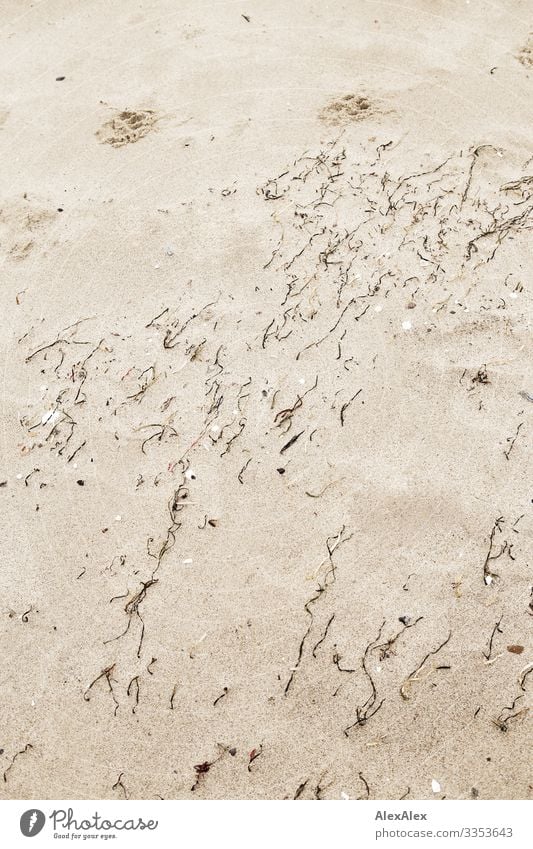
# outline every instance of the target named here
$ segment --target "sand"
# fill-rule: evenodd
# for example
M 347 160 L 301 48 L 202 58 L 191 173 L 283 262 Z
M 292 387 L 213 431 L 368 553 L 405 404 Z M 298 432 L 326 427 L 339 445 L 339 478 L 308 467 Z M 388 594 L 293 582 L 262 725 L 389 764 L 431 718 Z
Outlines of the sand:
M 533 7 L 530 2 L 372 2 L 126 3 L 3 0 L 0 104 L 2 301 L 1 613 L 2 653 L 1 798 L 525 799 L 533 792 L 530 758 L 533 669 L 531 267 L 533 164 L 530 151 Z

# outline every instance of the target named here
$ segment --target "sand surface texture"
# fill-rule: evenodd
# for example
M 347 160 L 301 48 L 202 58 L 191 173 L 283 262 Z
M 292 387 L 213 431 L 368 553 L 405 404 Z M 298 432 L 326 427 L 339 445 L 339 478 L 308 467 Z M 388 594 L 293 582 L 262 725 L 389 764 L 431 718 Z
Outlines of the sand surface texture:
M 533 529 L 531 311 L 532 148 L 533 4 L 522 0 L 375 2 L 97 2 L 3 0 L 0 127 L 2 290 L 1 622 L 2 648 L 0 795 L 4 798 L 529 798 L 533 791 L 530 762 L 533 679 Z

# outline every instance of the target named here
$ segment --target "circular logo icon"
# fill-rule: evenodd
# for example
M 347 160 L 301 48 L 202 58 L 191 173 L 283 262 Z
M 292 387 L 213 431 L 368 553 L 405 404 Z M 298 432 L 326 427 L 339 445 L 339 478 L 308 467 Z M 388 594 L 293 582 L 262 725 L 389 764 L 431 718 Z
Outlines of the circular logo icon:
M 29 837 L 33 837 L 40 833 L 45 824 L 46 818 L 44 813 L 37 809 L 29 809 L 20 817 L 20 829 L 23 835 Z

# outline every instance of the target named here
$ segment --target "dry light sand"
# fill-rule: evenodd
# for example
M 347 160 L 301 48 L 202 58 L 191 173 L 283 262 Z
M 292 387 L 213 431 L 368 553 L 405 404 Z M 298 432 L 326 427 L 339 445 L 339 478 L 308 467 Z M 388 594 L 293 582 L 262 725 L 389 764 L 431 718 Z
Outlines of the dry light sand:
M 2 798 L 529 798 L 533 792 L 531 714 L 533 687 L 533 529 L 531 311 L 532 150 L 533 4 L 524 0 L 416 0 L 398 2 L 259 2 L 3 0 L 0 101 L 2 302 L 1 611 L 2 645 L 0 791 Z

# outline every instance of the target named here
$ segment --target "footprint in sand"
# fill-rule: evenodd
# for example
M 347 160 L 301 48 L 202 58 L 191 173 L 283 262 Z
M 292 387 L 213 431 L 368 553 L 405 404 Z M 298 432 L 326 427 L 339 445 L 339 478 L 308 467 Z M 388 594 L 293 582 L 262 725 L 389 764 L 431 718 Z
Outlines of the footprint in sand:
M 364 95 L 347 94 L 332 101 L 323 108 L 320 113 L 320 119 L 325 123 L 329 125 L 338 125 L 363 120 L 371 116 L 376 114 L 376 106 Z
M 533 68 L 533 35 L 529 35 L 528 39 L 517 55 L 518 61 L 523 65 L 528 68 Z
M 145 136 L 154 129 L 158 120 L 157 114 L 152 110 L 125 110 L 118 113 L 108 121 L 96 132 L 96 136 L 101 143 L 119 147 L 135 143 Z

